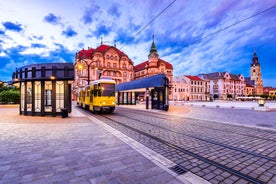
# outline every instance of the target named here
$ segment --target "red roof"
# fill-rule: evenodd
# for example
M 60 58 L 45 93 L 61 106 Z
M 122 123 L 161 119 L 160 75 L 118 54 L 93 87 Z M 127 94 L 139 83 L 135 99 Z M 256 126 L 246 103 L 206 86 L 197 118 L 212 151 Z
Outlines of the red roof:
M 196 76 L 184 75 L 191 80 L 201 81 L 203 79 L 201 79 L 197 76 Z
M 138 71 L 145 69 L 146 65 L 150 62 L 149 61 L 145 61 L 141 63 L 135 66 L 134 65 L 134 70 L 135 72 Z M 164 62 L 167 69 L 173 69 L 173 66 L 169 63 L 161 59 L 158 60 L 158 64 L 159 66 L 161 62 Z
M 96 51 L 105 52 L 110 48 L 112 48 L 116 50 L 120 56 L 128 56 L 126 54 L 115 47 L 106 45 L 101 45 L 94 50 Z
M 101 45 L 95 49 L 91 48 L 87 49 L 89 50 L 82 49 L 82 50 L 78 52 L 78 57 L 81 58 L 91 58 L 93 54 L 94 51 L 98 51 L 104 53 L 110 48 L 112 48 L 116 50 L 120 56 L 124 56 L 129 57 L 126 54 L 115 47 L 106 45 Z
M 250 87 L 254 88 L 254 86 L 249 84 L 246 84 L 246 87 Z
M 148 61 L 144 61 L 146 62 L 143 62 L 135 66 L 134 65 L 134 70 L 135 72 L 138 71 L 145 69 L 146 65 L 147 65 Z
M 78 56 L 80 58 L 91 58 L 94 50 L 93 48 L 89 48 L 88 50 L 81 49 L 83 50 L 79 51 Z

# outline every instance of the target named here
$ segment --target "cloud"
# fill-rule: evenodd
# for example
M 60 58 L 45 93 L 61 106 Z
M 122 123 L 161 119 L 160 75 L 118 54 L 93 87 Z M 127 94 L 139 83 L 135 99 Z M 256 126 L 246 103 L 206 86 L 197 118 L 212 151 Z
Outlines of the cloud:
M 56 16 L 52 13 L 48 14 L 47 16 L 45 16 L 43 20 L 46 22 L 50 23 L 51 24 L 56 25 L 61 24 L 60 19 L 61 21 L 61 18 Z
M 43 40 L 43 36 L 41 35 L 39 36 L 33 36 L 33 38 L 39 40 Z
M 109 13 L 107 14 L 111 14 L 109 15 L 114 16 L 118 18 L 121 16 L 121 13 L 118 8 L 119 6 L 119 5 L 115 3 L 116 4 L 114 4 L 109 8 L 107 12 Z
M 93 16 L 96 14 L 100 12 L 100 7 L 98 5 L 97 6 L 93 0 L 91 0 L 87 3 L 89 4 L 87 8 L 85 10 L 83 17 L 80 19 L 82 20 L 84 24 L 91 24 L 93 22 L 93 18 L 97 16 Z
M 18 32 L 22 31 L 23 29 L 22 30 L 22 25 L 18 23 L 6 22 L 2 23 L 2 24 L 5 28 L 7 30 Z
M 32 43 L 31 46 L 33 48 L 46 48 L 46 45 L 41 44 L 37 43 Z
M 77 35 L 78 33 L 75 31 L 70 27 L 69 26 L 66 30 L 62 31 L 62 35 L 64 35 L 68 38 L 69 37 L 73 37 Z
M 97 37 L 104 36 L 108 35 L 111 30 L 112 29 L 104 25 L 99 25 L 99 27 L 95 30 L 97 31 L 94 31 L 95 36 Z

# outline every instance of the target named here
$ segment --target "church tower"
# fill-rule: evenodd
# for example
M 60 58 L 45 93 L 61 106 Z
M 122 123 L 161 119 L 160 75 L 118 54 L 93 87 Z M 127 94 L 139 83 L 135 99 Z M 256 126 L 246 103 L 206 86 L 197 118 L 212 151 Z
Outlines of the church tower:
M 255 94 L 258 95 L 262 95 L 263 93 L 263 83 L 262 79 L 260 63 L 259 64 L 257 53 L 256 55 L 256 51 L 254 51 L 254 56 L 253 56 L 251 65 L 250 70 L 250 79 L 254 81 Z
M 148 56 L 149 66 L 152 66 L 157 67 L 157 62 L 158 64 L 159 57 L 156 46 L 155 45 L 154 40 L 154 36 L 153 34 L 153 39 L 149 55 Z

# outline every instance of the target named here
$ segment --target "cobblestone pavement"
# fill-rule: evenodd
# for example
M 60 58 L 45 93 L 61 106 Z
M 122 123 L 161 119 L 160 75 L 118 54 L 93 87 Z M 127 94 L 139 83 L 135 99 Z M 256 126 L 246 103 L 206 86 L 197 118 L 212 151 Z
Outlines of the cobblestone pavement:
M 163 115 L 184 112 L 181 114 L 190 114 L 191 109 L 183 108 L 187 110 L 182 112 L 179 108 L 172 109 L 168 112 L 160 112 L 154 113 L 150 110 L 147 112 L 132 110 L 118 107 L 114 115 L 108 115 L 112 120 L 99 116 L 102 120 L 112 126 L 116 127 L 129 136 L 140 142 L 169 159 L 201 177 L 213 183 L 251 183 L 251 181 L 243 178 L 240 174 L 254 180 L 258 183 L 276 183 L 276 134 L 275 130 L 266 128 L 250 127 L 239 126 L 231 124 L 224 124 L 209 120 L 209 121 L 198 119 L 185 118 Z M 161 143 L 152 138 L 152 136 L 169 142 L 180 149 L 175 149 Z M 125 128 L 128 126 L 146 133 L 148 136 L 136 132 L 129 128 Z M 222 114 L 232 110 L 230 108 L 226 111 L 218 112 Z M 113 122 L 113 120 L 122 124 L 126 126 L 121 126 Z M 239 113 L 235 116 L 239 116 L 240 111 L 234 111 L 232 114 Z M 240 117 L 240 121 L 248 116 L 243 113 L 246 116 Z M 215 113 L 221 110 L 213 109 Z M 210 111 L 206 108 L 211 118 Z M 260 112 L 252 111 L 253 114 Z M 265 112 L 261 112 L 264 117 Z M 180 112 L 176 113 L 177 109 Z
M 180 116 L 197 118 L 232 124 L 236 124 L 254 126 L 266 128 L 271 128 L 276 129 L 276 111 L 269 112 L 257 111 L 250 109 L 227 108 L 220 107 L 220 108 L 192 106 L 184 106 L 179 105 L 175 106 L 170 106 L 171 109 L 169 113 Z
M 252 110 L 252 108 L 257 107 L 257 103 L 247 102 L 243 103 L 239 102 L 240 103 L 230 102 L 218 102 L 214 103 L 210 102 L 178 102 L 176 103 L 170 103 L 169 111 L 167 113 L 166 111 L 154 110 L 155 111 L 164 114 L 170 114 L 178 116 L 195 118 L 215 121 L 223 123 L 236 124 L 250 126 L 267 128 L 272 129 L 270 128 L 276 129 L 276 111 L 267 112 Z M 138 109 L 146 110 L 145 108 L 145 104 L 139 104 L 135 105 L 120 105 L 120 107 L 124 107 Z M 276 107 L 276 103 L 270 103 L 272 102 L 266 104 L 266 105 L 274 108 Z M 234 106 L 236 108 L 230 108 Z
M 18 107 L 10 106 L 0 106 L 0 112 L 1 116 L 0 125 L 0 184 L 33 183 L 37 184 L 60 183 L 64 184 L 73 183 L 121 183 L 182 183 L 178 179 L 146 158 L 126 144 L 86 117 L 83 116 L 74 109 L 75 116 L 70 115 L 70 118 L 50 117 L 34 117 L 18 115 Z

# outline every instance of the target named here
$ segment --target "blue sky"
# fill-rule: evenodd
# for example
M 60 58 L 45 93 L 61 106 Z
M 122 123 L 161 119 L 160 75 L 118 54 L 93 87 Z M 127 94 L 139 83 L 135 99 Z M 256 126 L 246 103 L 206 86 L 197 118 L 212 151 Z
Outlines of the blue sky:
M 160 57 L 174 65 L 174 75 L 196 75 L 200 73 L 222 72 L 226 71 L 237 74 L 249 75 L 251 61 L 255 50 L 259 58 L 264 85 L 276 87 L 276 0 L 268 0 L 264 1 L 256 0 L 212 0 L 208 1 L 196 0 L 177 0 L 138 35 L 136 34 L 140 30 L 173 1 L 153 0 L 134 1 L 124 0 L 117 1 L 113 0 L 51 0 L 47 1 L 41 0 L 16 0 L 10 1 L 0 0 L 0 80 L 9 81 L 15 68 L 34 63 L 57 62 L 74 62 L 75 53 L 84 48 L 100 46 L 102 36 L 105 44 L 113 45 L 115 39 L 116 46 L 128 55 L 135 65 L 147 60 L 152 40 L 152 35 L 155 34 L 155 41 Z M 274 8 L 233 26 L 232 25 L 270 7 Z M 225 31 L 219 31 L 229 26 Z

